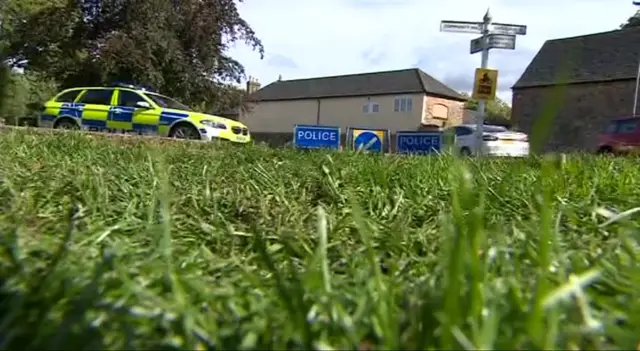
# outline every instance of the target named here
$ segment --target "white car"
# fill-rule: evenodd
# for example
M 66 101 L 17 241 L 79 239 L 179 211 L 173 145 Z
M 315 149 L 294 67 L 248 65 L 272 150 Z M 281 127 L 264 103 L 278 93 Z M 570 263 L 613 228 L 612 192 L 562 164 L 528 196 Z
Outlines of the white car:
M 483 125 L 482 154 L 493 156 L 508 156 L 521 157 L 529 155 L 529 143 L 527 134 L 519 132 L 511 131 L 502 126 L 492 125 Z M 445 129 L 445 134 L 451 133 L 455 134 L 454 141 L 453 150 L 464 156 L 478 155 L 475 137 L 476 124 L 463 124 Z

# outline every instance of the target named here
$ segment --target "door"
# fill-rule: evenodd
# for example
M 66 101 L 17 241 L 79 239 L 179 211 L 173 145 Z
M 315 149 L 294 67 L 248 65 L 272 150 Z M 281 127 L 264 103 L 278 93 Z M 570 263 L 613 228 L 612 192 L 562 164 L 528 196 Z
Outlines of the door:
M 160 112 L 152 107 L 147 108 L 136 106 L 140 102 L 144 102 L 151 106 L 148 100 L 138 93 L 130 90 L 118 89 L 116 103 L 112 108 L 109 115 L 108 127 L 130 133 L 156 135 L 158 132 L 158 127 Z
M 81 110 L 81 127 L 86 130 L 93 131 L 105 131 L 107 127 L 107 123 L 111 101 L 114 89 L 88 89 L 80 98 L 78 102 L 75 104 L 76 108 Z

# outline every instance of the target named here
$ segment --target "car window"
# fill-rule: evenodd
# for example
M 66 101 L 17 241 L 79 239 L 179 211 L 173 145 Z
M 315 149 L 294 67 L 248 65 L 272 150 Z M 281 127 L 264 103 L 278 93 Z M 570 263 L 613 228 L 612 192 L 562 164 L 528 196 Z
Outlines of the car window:
M 506 132 L 507 130 L 507 128 L 502 126 L 488 125 L 484 125 L 483 127 L 483 131 L 486 132 L 494 133 L 499 132 Z
M 144 101 L 145 101 L 143 97 L 139 94 L 131 91 L 125 90 L 120 90 L 119 92 L 118 103 L 119 106 L 134 107 L 135 107 L 137 102 Z
M 144 94 L 151 99 L 159 106 L 163 108 L 177 109 L 189 111 L 190 109 L 189 107 L 175 100 L 168 97 L 162 95 L 149 93 Z
M 64 93 L 57 97 L 55 101 L 57 102 L 66 103 L 73 103 L 76 98 L 82 90 L 72 90 Z
M 79 102 L 86 104 L 107 105 L 107 106 L 111 104 L 111 98 L 113 93 L 113 89 L 90 89 L 92 90 L 87 90 L 85 94 L 81 98 Z
M 638 123 L 638 120 L 626 120 L 624 121 L 619 121 L 618 124 L 617 132 L 620 133 L 631 133 L 635 131 Z
M 455 132 L 456 136 L 462 136 L 471 135 L 473 131 L 469 128 L 465 127 L 455 127 Z

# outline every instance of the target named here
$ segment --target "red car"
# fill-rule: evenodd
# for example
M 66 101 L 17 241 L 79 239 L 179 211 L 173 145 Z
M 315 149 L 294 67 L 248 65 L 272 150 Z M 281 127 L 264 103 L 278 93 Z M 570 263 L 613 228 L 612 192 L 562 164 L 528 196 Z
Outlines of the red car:
M 616 153 L 614 154 L 626 153 L 635 150 L 640 150 L 640 116 L 636 116 L 617 119 L 610 122 L 605 131 L 599 136 L 598 145 L 598 153 L 604 154 L 609 153 Z

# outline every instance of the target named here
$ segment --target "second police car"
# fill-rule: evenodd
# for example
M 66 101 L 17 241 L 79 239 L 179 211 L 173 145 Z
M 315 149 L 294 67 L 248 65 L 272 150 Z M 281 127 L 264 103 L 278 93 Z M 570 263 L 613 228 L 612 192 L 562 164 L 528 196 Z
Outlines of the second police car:
M 112 87 L 87 87 L 66 89 L 45 103 L 38 122 L 38 126 L 63 129 L 79 129 L 115 133 L 129 133 L 141 135 L 151 135 L 187 139 L 214 140 L 219 139 L 239 143 L 247 143 L 251 141 L 249 130 L 244 124 L 227 118 L 196 112 L 174 99 L 130 85 L 118 84 Z

